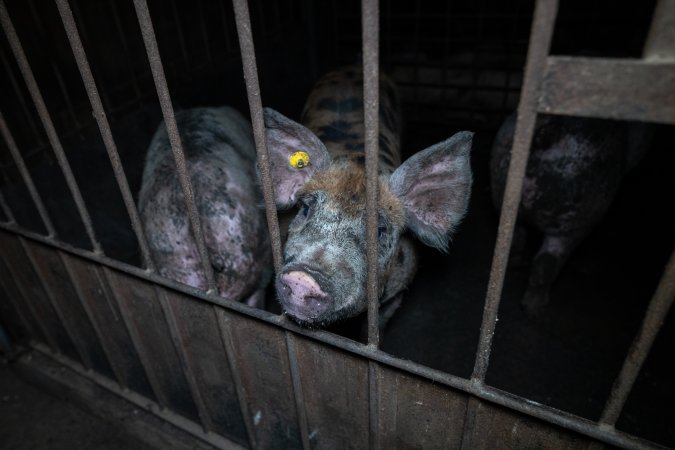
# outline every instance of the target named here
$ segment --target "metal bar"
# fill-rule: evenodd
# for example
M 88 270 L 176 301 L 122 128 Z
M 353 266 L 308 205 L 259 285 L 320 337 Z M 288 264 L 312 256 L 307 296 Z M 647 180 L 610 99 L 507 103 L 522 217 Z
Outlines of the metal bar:
M 35 186 L 31 176 L 9 129 L 4 119 L 2 112 L 0 112 L 0 131 L 6 143 L 15 164 L 29 192 L 31 198 L 40 216 L 49 237 L 56 237 L 56 233 L 48 213 Z
M 12 23 L 3 0 L 0 4 L 0 21 L 11 47 L 39 115 L 66 181 L 72 195 L 90 241 L 95 252 L 103 255 L 103 251 L 95 235 L 90 215 L 85 204 L 56 131 L 37 84 L 15 29 Z
M 362 0 L 362 12 L 363 22 L 362 26 L 363 52 L 364 112 L 366 171 L 366 200 L 367 286 L 368 310 L 368 344 L 375 348 L 379 347 L 379 329 L 378 322 L 379 314 L 378 257 L 377 233 L 378 223 L 378 181 L 379 113 L 379 0 Z
M 257 448 L 255 437 L 255 428 L 252 422 L 252 417 L 250 413 L 246 399 L 246 395 L 240 375 L 240 370 L 235 357 L 234 345 L 230 321 L 223 309 L 214 305 L 213 310 L 218 325 L 219 331 L 234 384 L 240 409 L 248 437 L 250 448 Z
M 379 365 L 373 361 L 368 361 L 368 378 L 369 384 L 368 388 L 369 402 L 369 449 L 380 449 L 381 445 L 379 423 L 379 386 L 380 380 Z
M 28 106 L 18 82 L 12 70 L 5 54 L 4 50 L 0 48 L 0 64 L 4 67 L 12 86 L 12 90 L 16 95 L 22 110 L 29 125 L 33 137 L 37 139 L 36 145 L 34 146 L 38 147 L 42 145 L 42 140 L 33 116 L 29 111 Z
M 138 212 L 124 170 L 100 96 L 83 47 L 73 15 L 67 0 L 55 0 L 62 20 L 86 90 L 93 109 L 93 113 L 97 123 L 113 169 L 114 174 L 130 219 L 134 231 L 139 244 L 144 265 L 148 270 L 154 270 L 154 266 Z
M 675 249 L 674 249 L 666 266 L 660 281 L 649 304 L 640 330 L 633 342 L 617 378 L 614 383 L 609 399 L 601 416 L 600 423 L 613 426 L 618 418 L 635 381 L 655 339 L 675 299 Z
M 110 352 L 106 344 L 105 346 L 104 332 L 98 324 L 88 302 L 83 300 L 84 296 L 80 284 L 76 280 L 71 264 L 68 262 L 68 258 L 63 258 L 63 252 L 58 251 L 59 256 L 66 270 L 81 303 L 105 353 L 107 361 L 108 361 L 115 375 L 117 383 L 126 388 L 129 387 L 123 374 L 123 370 L 118 366 L 117 361 Z
M 106 278 L 108 270 L 117 270 L 147 281 L 159 284 L 218 306 L 273 325 L 291 332 L 317 341 L 425 379 L 460 391 L 562 427 L 609 443 L 627 448 L 659 448 L 648 441 L 634 437 L 626 433 L 588 421 L 572 414 L 481 384 L 473 383 L 468 380 L 406 360 L 397 358 L 382 351 L 325 331 L 300 328 L 282 317 L 256 308 L 252 308 L 238 302 L 227 301 L 215 295 L 208 295 L 201 291 L 145 271 L 141 269 L 92 252 L 72 247 L 41 235 L 0 223 L 0 228 L 84 258 L 102 265 Z M 226 322 L 221 328 L 223 332 L 228 330 Z M 139 356 L 143 364 L 143 354 L 139 351 Z M 232 370 L 232 374 L 237 374 L 237 370 Z M 148 377 L 152 386 L 152 377 Z M 135 345 L 134 336 L 130 334 Z M 48 332 L 44 334 L 49 337 Z
M 294 335 L 290 332 L 286 331 L 285 333 L 288 357 L 294 396 L 303 449 L 307 450 L 311 449 L 307 419 L 307 414 L 305 406 L 304 398 L 300 376 L 300 370 L 298 363 Z
M 65 315 L 44 277 L 36 261 L 35 257 L 29 249 L 27 244 L 24 238 L 19 237 L 19 241 L 33 270 L 37 276 L 39 283 L 51 306 L 55 312 L 67 335 L 73 343 L 80 359 L 89 370 L 93 370 L 93 364 L 84 344 L 77 333 L 74 333 L 74 327 L 68 326 L 68 322 Z
M 675 61 L 655 61 L 645 62 L 641 60 L 570 57 L 558 56 L 549 58 L 542 70 L 544 74 L 543 88 L 537 110 L 544 113 L 613 119 L 656 122 L 675 125 Z
M 675 57 L 675 3 L 671 0 L 659 0 L 655 7 L 649 32 L 643 52 L 643 58 L 650 60 L 668 60 L 672 61 Z
M 110 287 L 111 297 L 120 313 L 134 348 L 138 355 L 142 366 L 145 372 L 151 389 L 159 405 L 164 409 L 169 403 L 162 389 L 151 364 L 151 360 L 145 349 L 141 344 L 141 338 L 133 324 L 133 320 L 126 308 L 119 300 L 117 294 L 118 290 L 115 287 L 107 267 L 103 267 L 104 282 Z
M 463 432 L 462 430 L 461 450 L 472 450 L 472 439 L 474 432 L 477 412 L 479 401 L 476 397 L 471 396 L 467 400 L 464 424 Z
M 16 268 L 5 259 L 0 252 L 0 261 L 6 268 L 11 277 L 11 280 L 17 288 L 17 290 L 21 296 L 20 303 L 26 305 L 30 314 L 40 329 L 42 334 L 46 339 L 48 344 L 55 350 L 59 349 L 58 341 L 45 324 L 40 319 L 40 315 L 35 309 L 30 299 L 31 297 L 26 293 L 25 288 L 22 284 L 17 282 L 17 278 L 15 272 Z
M 194 192 L 189 177 L 184 153 L 178 128 L 176 121 L 166 80 L 148 7 L 146 0 L 133 0 L 151 68 L 152 73 L 164 118 L 176 165 L 177 174 L 185 200 L 190 223 L 198 249 L 209 291 L 217 292 L 214 272 L 210 263 L 199 215 L 195 202 Z
M 558 4 L 558 0 L 538 0 L 535 7 L 522 92 L 519 104 L 514 140 L 502 206 L 497 238 L 488 285 L 478 347 L 472 377 L 474 383 L 480 384 L 484 382 L 489 362 L 494 331 L 496 325 L 499 306 L 513 233 L 521 195 L 523 181 L 536 119 L 536 104 L 542 81 L 543 69 L 549 49 Z
M 188 383 L 193 400 L 197 408 L 198 415 L 200 419 L 204 432 L 209 433 L 214 430 L 213 423 L 206 407 L 204 400 L 194 373 L 192 369 L 193 365 L 190 359 L 187 347 L 179 328 L 175 313 L 172 308 L 165 292 L 155 285 L 154 290 L 159 302 L 169 329 L 172 341 L 179 360 L 180 360 L 184 375 Z
M 78 127 L 81 124 L 75 111 L 75 109 L 65 84 L 63 75 L 60 67 L 56 62 L 52 52 L 46 53 L 46 55 L 58 86 L 73 124 Z M 45 27 L 38 13 L 34 0 L 28 0 L 29 9 L 33 20 L 36 24 L 38 33 L 43 41 L 48 39 L 45 31 Z
M 6 222 L 9 224 L 15 224 L 16 222 L 15 218 L 10 208 L 5 199 L 4 195 L 0 192 L 0 209 L 2 209 L 3 214 L 6 216 L 7 220 Z
M 247 0 L 233 0 L 235 19 L 239 41 L 252 124 L 259 168 L 263 191 L 269 232 L 271 241 L 274 266 L 276 274 L 280 273 L 282 265 L 281 241 L 273 188 L 269 165 L 269 159 L 266 142 L 261 97 L 257 69 L 254 44 L 251 29 L 251 24 Z
M 57 354 L 52 353 L 49 348 L 39 344 L 34 344 L 33 347 L 42 355 L 72 370 L 76 373 L 90 380 L 100 386 L 132 403 L 142 410 L 149 412 L 184 431 L 201 440 L 212 445 L 216 448 L 239 450 L 244 448 L 235 443 L 214 433 L 205 433 L 199 425 L 172 411 L 163 407 L 150 399 L 132 391 L 127 389 L 122 389 L 116 384 L 105 377 L 95 372 L 88 372 L 78 364 L 69 359 Z
M 126 34 L 122 29 L 122 27 L 116 0 L 109 0 L 109 5 L 112 11 L 112 15 L 115 25 L 115 27 L 118 32 L 118 36 L 122 44 L 122 46 L 126 59 L 130 62 L 133 60 L 129 49 L 129 45 Z M 127 66 L 131 75 L 133 88 L 136 94 L 136 98 L 142 98 L 143 95 L 139 86 L 139 82 L 137 74 L 133 67 L 133 64 L 130 63 L 125 65 Z

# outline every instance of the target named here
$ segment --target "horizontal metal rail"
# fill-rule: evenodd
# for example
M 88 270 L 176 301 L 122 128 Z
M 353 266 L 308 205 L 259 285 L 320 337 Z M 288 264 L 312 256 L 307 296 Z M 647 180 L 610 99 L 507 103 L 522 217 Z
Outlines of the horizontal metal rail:
M 591 58 L 557 56 L 548 58 L 544 70 L 544 80 L 537 111 L 544 113 L 623 120 L 647 121 L 668 124 L 675 124 L 675 61 L 666 62 L 638 60 Z
M 73 247 L 42 235 L 25 230 L 13 225 L 0 223 L 0 229 L 11 232 L 35 241 L 83 258 L 111 269 L 122 272 L 142 280 L 148 281 L 222 307 L 228 310 L 278 327 L 294 334 L 300 335 L 385 365 L 429 380 L 545 421 L 569 429 L 610 444 L 626 448 L 665 448 L 651 442 L 556 409 L 482 384 L 473 383 L 469 380 L 390 355 L 380 350 L 322 330 L 311 330 L 300 327 L 280 316 L 236 302 L 228 300 L 170 280 L 103 255 Z

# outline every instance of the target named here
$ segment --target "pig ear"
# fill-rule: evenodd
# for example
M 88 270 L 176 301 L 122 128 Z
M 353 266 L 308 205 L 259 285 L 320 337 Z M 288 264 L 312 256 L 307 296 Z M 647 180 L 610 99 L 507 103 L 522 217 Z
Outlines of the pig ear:
M 330 157 L 324 144 L 307 128 L 287 118 L 271 108 L 264 108 L 264 117 L 271 174 L 274 185 L 276 206 L 280 209 L 285 209 L 295 205 L 297 192 L 316 171 L 326 166 L 330 161 Z
M 472 181 L 472 175 L 469 156 L 472 144 L 473 132 L 463 131 L 456 134 L 447 140 L 434 145 L 416 154 L 403 163 L 392 175 L 389 182 L 391 191 L 401 199 L 406 215 L 406 224 L 422 242 L 445 252 L 452 233 L 465 214 L 468 206 Z

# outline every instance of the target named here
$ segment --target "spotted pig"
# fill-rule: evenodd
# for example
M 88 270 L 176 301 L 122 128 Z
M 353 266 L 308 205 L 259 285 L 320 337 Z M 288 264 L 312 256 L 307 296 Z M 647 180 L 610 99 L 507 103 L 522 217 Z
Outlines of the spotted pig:
M 272 175 L 275 185 L 275 200 L 279 209 L 298 207 L 297 215 L 290 224 L 284 251 L 284 265 L 276 280 L 277 296 L 286 314 L 301 324 L 309 326 L 324 326 L 332 322 L 357 315 L 367 309 L 366 288 L 366 210 L 362 68 L 347 67 L 328 74 L 320 79 L 310 94 L 305 106 L 301 125 L 270 109 L 265 109 L 265 120 Z M 446 251 L 450 236 L 466 212 L 472 180 L 469 158 L 473 133 L 461 132 L 416 154 L 401 165 L 400 148 L 400 122 L 395 85 L 385 76 L 380 79 L 378 223 L 378 269 L 382 326 L 401 302 L 401 294 L 415 274 L 417 260 L 412 240 L 403 231 L 408 230 L 425 244 Z
M 543 233 L 543 242 L 532 262 L 528 285 L 521 303 L 528 314 L 537 315 L 548 302 L 550 288 L 570 254 L 604 216 L 612 201 L 626 172 L 640 160 L 650 141 L 651 128 L 644 124 L 629 124 L 593 119 L 544 115 L 540 115 L 537 120 L 524 180 L 518 219 L 514 236 L 514 257 L 521 260 L 527 225 Z M 512 145 L 516 118 L 515 114 L 509 116 L 499 130 L 493 145 L 490 162 L 492 192 L 495 205 L 499 207 L 502 200 Z
M 263 290 L 271 278 L 269 244 L 260 191 L 256 181 L 255 152 L 250 125 L 241 114 L 229 107 L 187 109 L 176 114 L 187 165 L 202 226 L 210 263 L 214 271 L 219 294 L 225 298 L 244 301 L 253 306 L 260 306 L 264 298 Z M 163 123 L 154 135 L 147 154 L 139 200 L 139 207 L 152 257 L 161 275 L 203 290 L 208 288 L 197 248 L 191 230 L 182 190 L 177 177 L 173 156 L 166 129 Z

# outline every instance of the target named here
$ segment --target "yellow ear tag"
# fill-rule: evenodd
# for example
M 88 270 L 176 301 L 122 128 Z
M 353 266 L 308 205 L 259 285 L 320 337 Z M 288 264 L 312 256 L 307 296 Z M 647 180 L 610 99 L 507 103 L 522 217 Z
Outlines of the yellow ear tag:
M 305 167 L 309 164 L 310 159 L 309 154 L 303 151 L 297 151 L 290 155 L 289 162 L 291 166 L 297 169 L 301 169 Z

